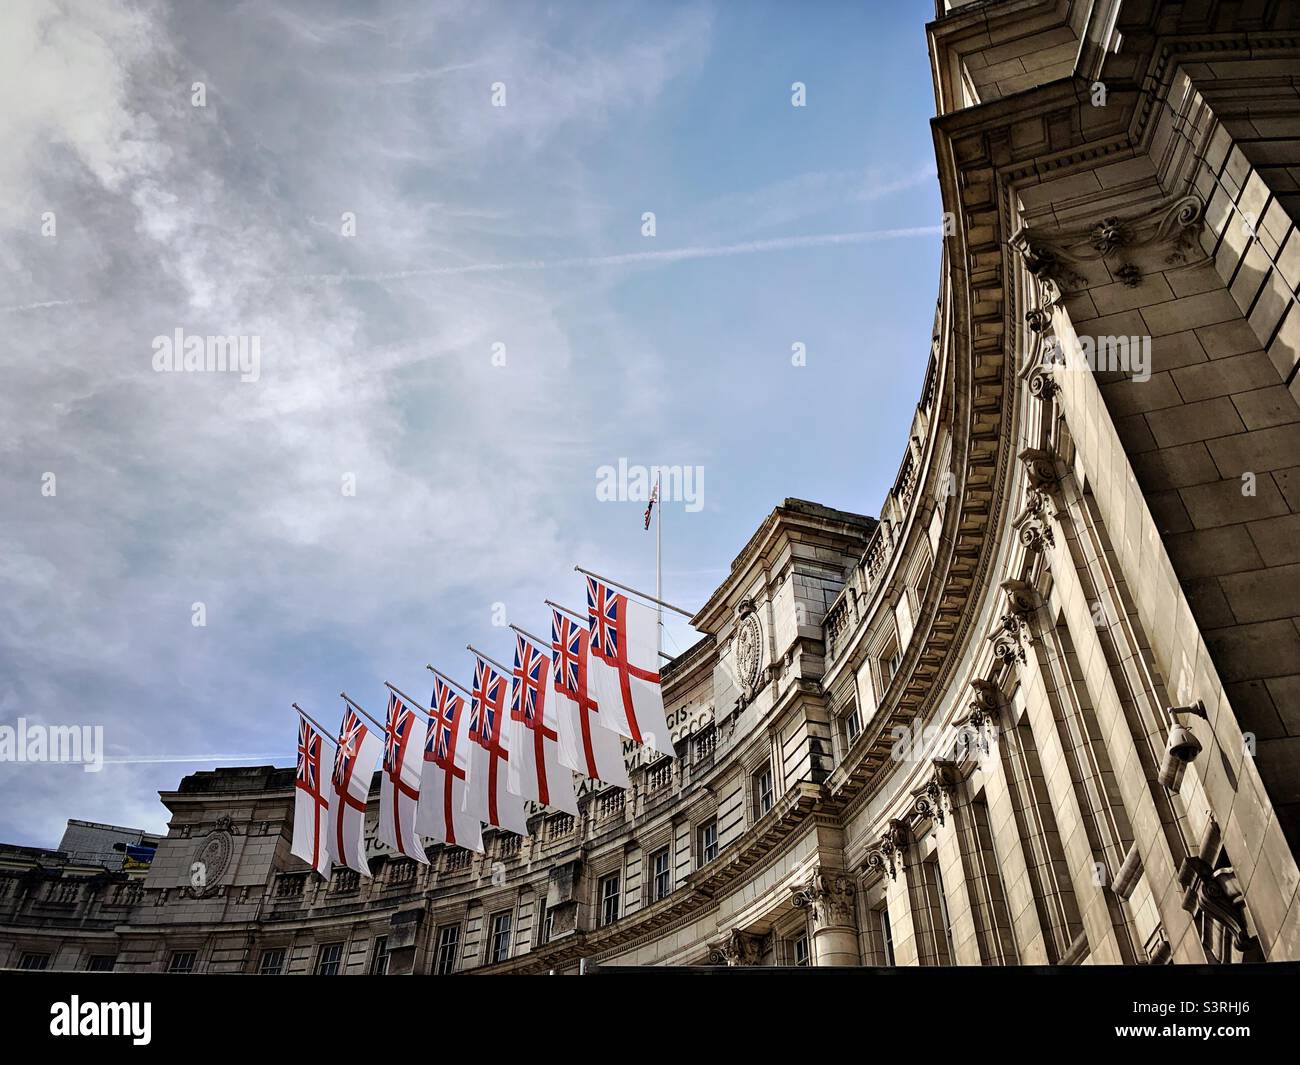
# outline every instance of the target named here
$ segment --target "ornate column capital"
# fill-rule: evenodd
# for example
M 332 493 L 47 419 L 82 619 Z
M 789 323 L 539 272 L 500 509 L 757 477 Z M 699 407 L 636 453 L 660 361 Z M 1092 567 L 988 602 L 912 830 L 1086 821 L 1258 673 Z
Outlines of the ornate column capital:
M 731 966 L 750 966 L 757 965 L 761 959 L 762 945 L 762 937 L 736 928 L 729 931 L 710 945 L 710 963 Z
M 792 901 L 797 908 L 808 909 L 813 915 L 814 929 L 839 926 L 854 926 L 853 900 L 855 889 L 853 882 L 843 871 L 827 869 L 818 865 L 806 883 L 792 889 Z

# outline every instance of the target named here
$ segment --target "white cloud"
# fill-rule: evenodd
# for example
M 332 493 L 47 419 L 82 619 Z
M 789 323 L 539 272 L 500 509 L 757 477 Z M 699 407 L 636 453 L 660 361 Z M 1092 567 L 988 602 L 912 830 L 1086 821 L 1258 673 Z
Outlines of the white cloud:
M 505 146 L 540 153 L 555 139 L 590 139 L 624 110 L 643 106 L 707 48 L 707 19 L 684 11 L 654 35 L 611 49 L 587 35 L 560 51 L 467 5 L 420 24 L 413 18 L 326 21 L 293 5 L 246 5 L 234 21 L 215 8 L 187 8 L 184 22 L 165 7 L 88 2 L 51 6 L 21 2 L 0 7 L 0 201 L 6 205 L 0 259 L 11 358 L 0 400 L 4 549 L 0 554 L 0 716 L 103 725 L 113 760 L 99 775 L 39 765 L 0 775 L 0 838 L 52 842 L 64 817 L 161 823 L 148 788 L 175 784 L 175 767 L 126 764 L 176 750 L 259 750 L 292 732 L 289 697 L 326 699 L 339 648 L 375 670 L 348 683 L 363 687 L 398 662 L 420 667 L 440 626 L 458 616 L 485 616 L 494 597 L 542 595 L 537 559 L 571 559 L 581 547 L 561 521 L 550 479 L 561 454 L 535 445 L 560 409 L 569 450 L 586 462 L 582 413 L 624 375 L 641 376 L 649 350 L 610 367 L 603 381 L 573 381 L 562 372 L 573 357 L 556 309 L 573 296 L 526 277 L 395 279 L 372 285 L 274 286 L 240 284 L 249 275 L 379 271 L 387 263 L 483 260 L 503 226 L 523 238 L 567 224 L 526 204 L 502 217 L 475 198 L 475 175 L 492 172 Z M 187 332 L 260 336 L 263 372 L 255 385 L 225 375 L 152 373 L 151 339 L 181 326 Z M 557 189 L 582 183 L 579 158 L 559 150 L 544 177 Z M 487 82 L 500 76 L 512 85 L 507 116 L 487 112 Z M 491 341 L 510 338 L 510 372 L 488 365 Z M 346 209 L 359 215 L 358 237 L 346 243 L 333 220 Z M 57 213 L 58 238 L 40 236 L 39 213 Z M 190 107 L 191 82 L 208 84 L 208 108 Z M 569 235 L 580 245 L 587 224 L 575 207 Z M 191 626 L 192 603 L 205 603 L 208 626 Z M 54 498 L 39 493 L 45 471 L 58 476 Z M 358 481 L 354 499 L 340 491 L 347 473 Z M 375 88 L 369 73 L 387 63 L 385 84 Z

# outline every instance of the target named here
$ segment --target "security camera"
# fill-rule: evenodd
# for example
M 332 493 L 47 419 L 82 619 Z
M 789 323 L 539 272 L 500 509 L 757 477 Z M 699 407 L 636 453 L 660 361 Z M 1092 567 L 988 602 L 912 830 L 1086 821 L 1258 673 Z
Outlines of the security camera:
M 1208 717 L 1203 702 L 1199 700 L 1192 705 L 1167 708 L 1166 712 L 1171 724 L 1164 756 L 1158 775 L 1159 783 L 1169 791 L 1177 793 L 1187 764 L 1194 760 L 1202 750 L 1202 745 L 1190 729 L 1175 719 L 1175 714 L 1188 713 L 1204 718 Z

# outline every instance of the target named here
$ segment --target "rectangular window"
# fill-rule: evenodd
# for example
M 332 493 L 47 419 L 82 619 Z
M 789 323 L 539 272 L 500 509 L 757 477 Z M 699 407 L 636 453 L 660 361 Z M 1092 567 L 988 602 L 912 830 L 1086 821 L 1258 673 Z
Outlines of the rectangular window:
M 937 858 L 933 859 L 934 879 L 938 902 L 938 916 L 945 941 L 948 964 L 955 964 L 955 950 L 949 914 L 947 907 L 946 896 Z
M 717 821 L 714 817 L 699 827 L 697 834 L 697 845 L 699 866 L 704 866 L 711 862 L 718 856 L 718 830 Z
M 845 734 L 848 745 L 852 745 L 862 730 L 861 719 L 860 713 L 856 704 L 849 713 L 845 716 L 844 721 Z
M 438 932 L 435 972 L 441 975 L 448 975 L 455 971 L 458 953 L 460 925 L 448 925 L 440 928 Z
M 341 970 L 341 965 L 343 956 L 344 944 L 339 942 L 320 945 L 316 969 L 316 975 L 338 975 Z
M 881 666 L 882 692 L 887 689 L 901 662 L 901 652 L 896 640 L 885 651 L 880 660 Z
M 512 924 L 512 913 L 508 910 L 491 916 L 489 943 L 489 959 L 491 963 L 497 963 L 508 959 L 510 955 L 510 940 Z
M 800 967 L 810 966 L 809 938 L 806 932 L 797 936 L 792 942 L 793 965 Z
M 610 924 L 617 920 L 620 915 L 620 874 L 616 873 L 605 877 L 600 880 L 600 922 L 602 926 Z
M 386 975 L 389 967 L 388 936 L 379 936 L 374 939 L 369 975 Z
M 770 811 L 774 804 L 774 788 L 772 768 L 770 762 L 756 772 L 753 777 L 756 808 L 756 815 L 760 818 Z
M 114 970 L 116 959 L 116 955 L 110 954 L 97 954 L 89 956 L 86 971 L 93 972 L 110 972 Z
M 27 971 L 40 971 L 48 969 L 50 960 L 50 954 L 46 953 L 25 952 L 21 955 L 18 968 Z
M 258 974 L 263 975 L 283 975 L 286 952 L 283 948 L 263 950 L 259 961 Z
M 666 897 L 672 892 L 672 878 L 669 848 L 664 848 L 651 855 L 652 889 L 652 901 L 657 901 Z
M 196 951 L 178 951 L 171 954 L 166 972 L 176 974 L 188 974 L 194 971 L 196 959 Z
M 552 920 L 552 916 L 549 911 L 546 897 L 541 897 L 539 902 L 538 917 L 538 946 L 545 945 L 550 939 Z
M 892 931 L 889 915 L 887 907 L 882 906 L 874 912 L 877 935 L 878 935 L 883 964 L 889 966 L 895 965 Z
M 912 890 L 912 905 L 919 961 L 921 965 L 953 965 L 952 941 L 937 857 L 932 855 L 919 863 L 917 884 Z

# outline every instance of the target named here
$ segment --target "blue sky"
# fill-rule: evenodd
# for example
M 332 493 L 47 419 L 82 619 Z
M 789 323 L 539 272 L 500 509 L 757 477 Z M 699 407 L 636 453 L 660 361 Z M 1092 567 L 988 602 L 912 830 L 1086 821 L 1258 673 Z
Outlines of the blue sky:
M 510 643 L 493 610 L 536 632 L 544 626 L 543 596 L 578 602 L 575 561 L 646 587 L 653 583 L 653 536 L 641 530 L 642 503 L 597 501 L 597 469 L 611 463 L 702 466 L 703 509 L 666 504 L 664 596 L 691 608 L 705 600 L 760 520 L 787 495 L 874 514 L 894 477 L 926 362 L 937 285 L 939 204 L 929 126 L 933 103 L 923 26 L 934 6 L 917 3 L 549 4 L 5 4 L 0 19 L 0 314 L 6 387 L 0 394 L 0 720 L 103 725 L 108 765 L 96 775 L 74 766 L 0 764 L 0 841 L 54 844 L 68 816 L 161 829 L 157 794 L 188 772 L 252 754 L 290 765 L 295 746 L 292 699 L 333 721 L 341 688 L 378 710 L 384 679 L 424 696 L 427 660 L 468 678 L 467 641 L 506 658 Z M 153 372 L 151 341 L 173 331 L 261 337 L 261 377 Z M 673 625 L 669 649 L 694 639 L 687 625 Z M 807 84 L 807 107 L 790 106 L 793 81 Z M 356 213 L 356 236 L 340 235 L 342 212 Z M 506 85 L 506 107 L 491 107 L 492 83 Z M 57 474 L 57 496 L 41 496 L 44 473 Z M 791 366 L 793 343 L 806 344 L 807 365 Z M 192 83 L 205 83 L 206 107 L 192 106 Z M 645 211 L 656 214 L 655 237 L 640 233 Z M 46 211 L 58 219 L 54 237 L 40 233 Z M 192 625 L 193 603 L 204 603 L 207 625 Z

